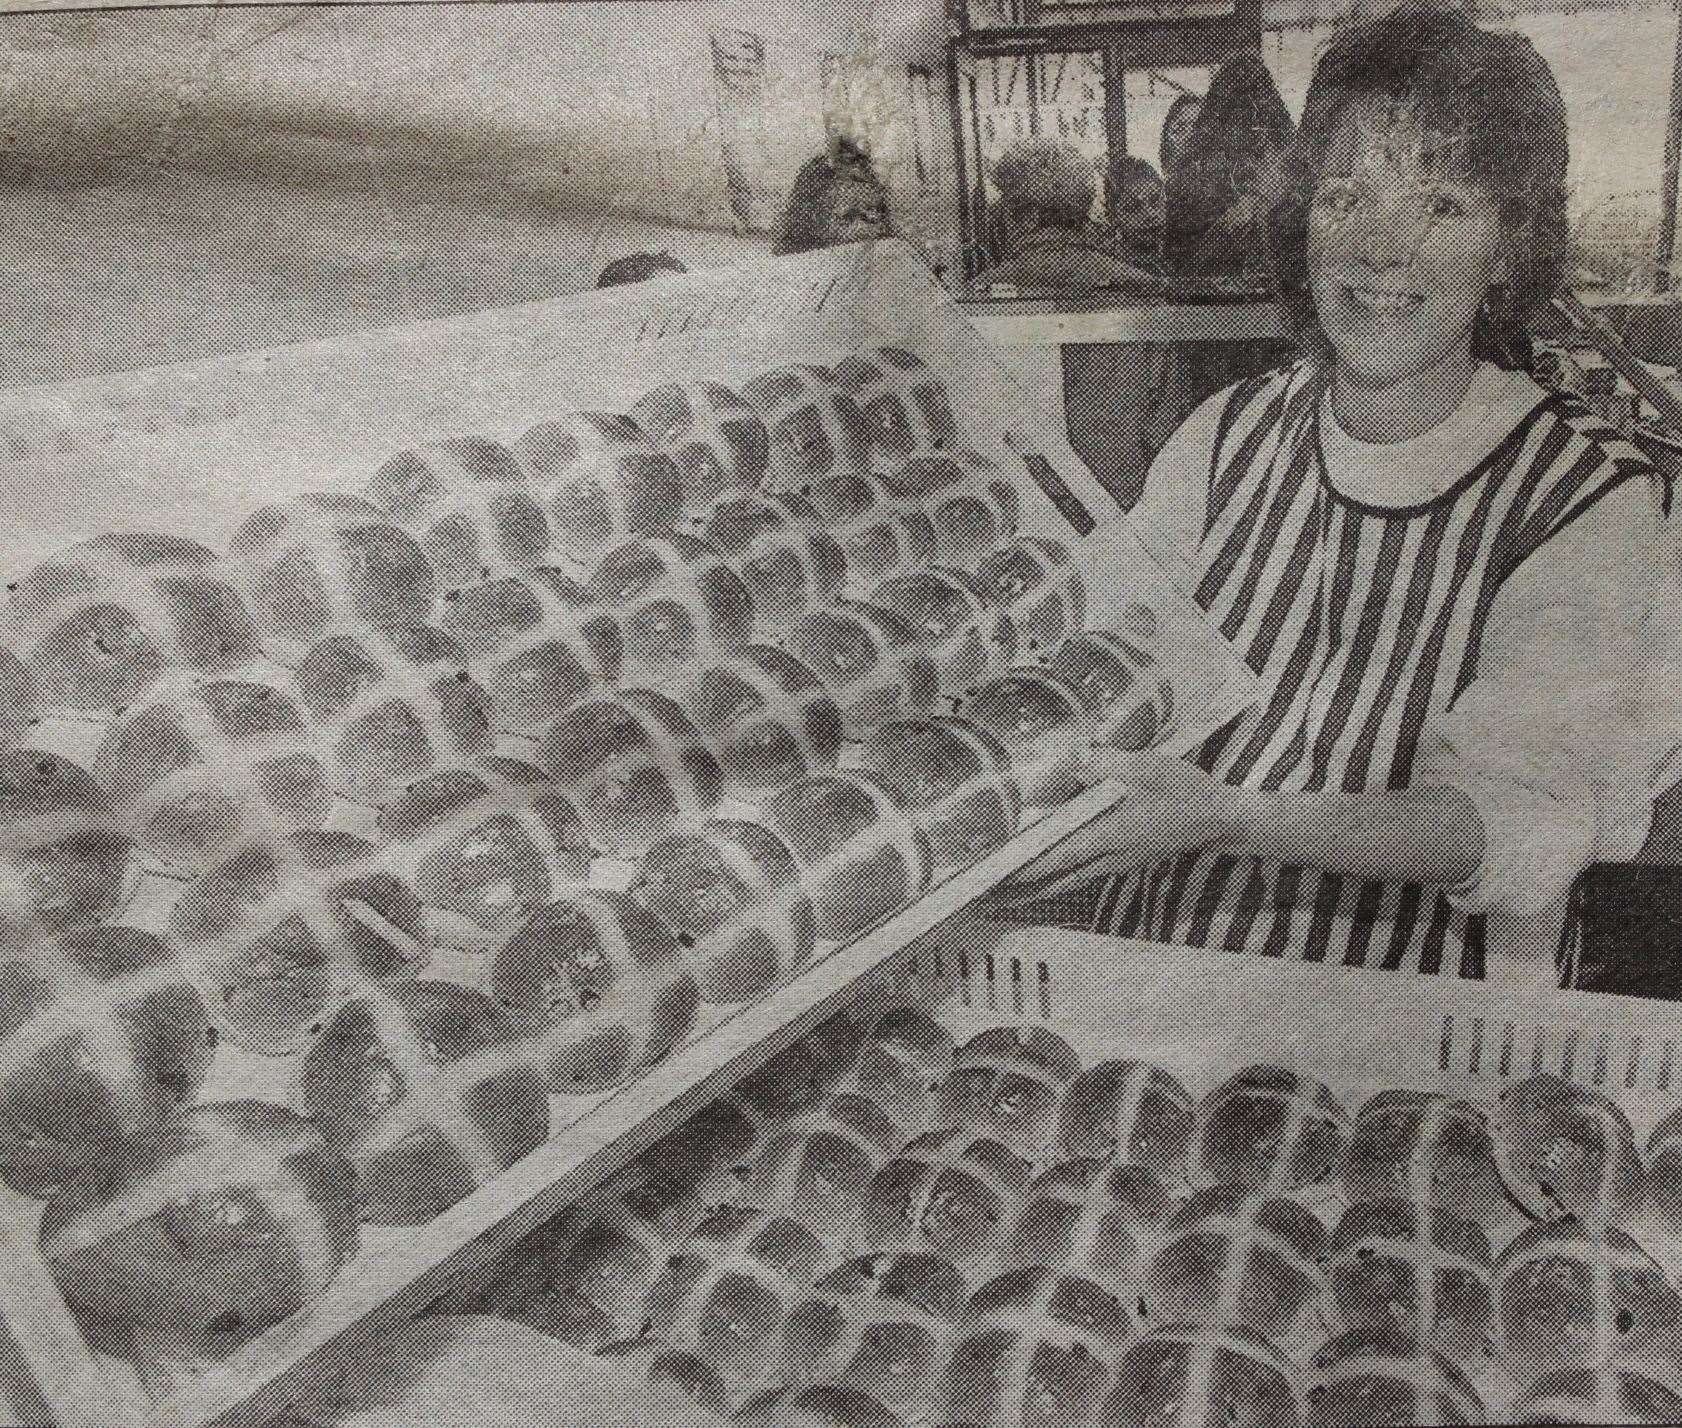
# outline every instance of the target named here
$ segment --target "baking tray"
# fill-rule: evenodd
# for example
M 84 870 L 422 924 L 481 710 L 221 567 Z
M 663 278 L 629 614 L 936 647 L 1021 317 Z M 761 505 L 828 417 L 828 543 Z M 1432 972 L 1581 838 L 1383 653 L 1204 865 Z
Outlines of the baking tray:
M 1150 603 L 1184 676 L 1177 743 L 1190 742 L 1249 700 L 1254 680 L 1139 545 L 1049 416 L 1029 402 L 907 244 L 884 242 L 748 264 L 541 304 L 257 354 L 0 394 L 0 443 L 12 472 L 13 522 L 0 533 L 0 568 L 12 579 L 43 555 L 101 529 L 171 528 L 219 545 L 258 504 L 310 489 L 357 489 L 390 454 L 425 441 L 470 433 L 510 440 L 543 418 L 570 408 L 621 408 L 661 381 L 707 377 L 734 384 L 780 361 L 828 361 L 867 346 L 909 347 L 944 376 L 964 434 L 1021 492 L 1023 530 L 1064 540 L 1088 577 L 1090 625 L 1103 626 L 1133 599 Z M 39 1205 L 0 1198 L 0 1388 L 22 1422 L 49 1404 L 60 1428 L 262 1422 L 319 1373 L 328 1354 L 389 1327 L 623 1165 L 677 1119 L 787 1045 L 840 1002 L 883 993 L 899 956 L 921 936 L 1118 800 L 1116 790 L 1099 789 L 1053 812 L 985 861 L 945 881 L 908 909 L 820 960 L 794 983 L 747 1010 L 707 1013 L 689 1044 L 645 1078 L 610 1095 L 555 1103 L 551 1142 L 416 1234 L 369 1229 L 362 1249 L 319 1302 L 218 1364 L 190 1371 L 152 1364 L 146 1373 L 88 1351 L 34 1249 Z M 278 1093 L 272 1062 L 223 1050 L 201 1099 Z M 171 888 L 150 883 L 131 916 L 161 926 Z M 451 975 L 443 948 L 434 971 Z

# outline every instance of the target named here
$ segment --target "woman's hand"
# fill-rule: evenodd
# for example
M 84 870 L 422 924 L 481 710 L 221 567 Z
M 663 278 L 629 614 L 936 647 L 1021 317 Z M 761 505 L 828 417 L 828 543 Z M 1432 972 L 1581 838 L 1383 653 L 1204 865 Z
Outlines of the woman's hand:
M 1097 748 L 1089 755 L 1095 782 L 1119 784 L 1127 791 L 1121 802 L 1027 865 L 998 894 L 1009 899 L 1051 896 L 1068 886 L 1104 875 L 1126 872 L 1189 851 L 1214 846 L 1239 846 L 1248 836 L 1245 790 L 1230 786 L 1185 760 L 1156 753 Z

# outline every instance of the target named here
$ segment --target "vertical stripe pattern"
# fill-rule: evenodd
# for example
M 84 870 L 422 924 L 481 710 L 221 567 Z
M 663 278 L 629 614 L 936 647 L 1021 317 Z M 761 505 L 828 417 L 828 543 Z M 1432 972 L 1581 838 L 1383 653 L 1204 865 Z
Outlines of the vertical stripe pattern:
M 1231 784 L 1291 791 L 1407 788 L 1423 731 L 1475 678 L 1489 610 L 1506 579 L 1554 535 L 1624 481 L 1652 471 L 1636 450 L 1580 404 L 1562 396 L 1543 399 L 1478 466 L 1433 500 L 1408 509 L 1366 506 L 1339 495 L 1327 478 L 1318 435 L 1324 379 L 1307 363 L 1234 387 L 1219 426 L 1197 570 L 1196 600 L 1258 674 L 1267 698 L 1204 742 L 1194 758 Z M 1206 852 L 1109 880 L 1079 900 L 1083 926 L 1125 936 L 1338 964 L 1481 977 L 1485 929 L 1429 887 L 1397 886 L 1226 853 Z

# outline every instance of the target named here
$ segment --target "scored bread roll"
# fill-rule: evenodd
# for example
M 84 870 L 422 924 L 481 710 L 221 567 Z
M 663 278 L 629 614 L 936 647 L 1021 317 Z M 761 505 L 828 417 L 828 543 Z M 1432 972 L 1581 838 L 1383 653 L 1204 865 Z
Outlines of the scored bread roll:
M 1117 1368 L 1117 1387 L 1103 1409 L 1104 1428 L 1301 1428 L 1307 1419 L 1299 1371 L 1285 1353 L 1258 1334 L 1244 1328 L 1218 1329 L 1188 1323 L 1160 1328 L 1127 1350 Z
M 1176 1204 L 1152 1171 L 1136 1165 L 1113 1165 L 1090 1158 L 1065 1162 L 1043 1173 L 1029 1186 L 1000 1260 L 1007 1267 L 1047 1266 L 1083 1276 L 1132 1304 L 1138 1297 L 1138 1279 L 1145 1260 Z
M 1495 1236 L 1518 1228 L 1523 1217 L 1507 1193 L 1497 1165 L 1494 1141 L 1485 1114 L 1474 1105 L 1437 1094 L 1397 1090 L 1377 1093 L 1359 1108 L 1341 1164 L 1340 1183 L 1349 1202 L 1407 1200 L 1419 1205 L 1433 1205 L 1453 1216 L 1474 1220 Z
M 1000 1248 L 1032 1173 L 1030 1162 L 995 1140 L 974 1135 L 970 1129 L 947 1128 L 917 1137 L 883 1167 L 871 1183 L 854 1237 L 861 1250 L 919 1249 L 939 1254 L 963 1266 L 988 1261 Z
M 862 1095 L 843 1093 L 832 1096 L 820 1111 L 801 1118 L 773 1137 L 755 1159 L 742 1186 L 743 1203 L 796 1216 L 826 1243 L 848 1243 L 873 1179 L 891 1154 L 903 1144 L 902 1132 L 879 1106 Z
M 859 1091 L 875 1100 L 906 1131 L 913 1134 L 931 1127 L 938 1103 L 936 1092 L 952 1068 L 956 1044 L 948 1028 L 917 1009 L 904 1006 L 886 1013 L 876 1021 L 861 1051 L 858 1069 Z
M 1200 1104 L 1190 1166 L 1194 1182 L 1209 1186 L 1242 1184 L 1264 1192 L 1285 1192 L 1326 1181 L 1332 1175 L 1348 1138 L 1350 1117 L 1328 1087 L 1274 1066 L 1254 1066 L 1239 1072 L 1208 1094 Z
M 1474 1385 L 1454 1363 L 1403 1338 L 1382 1334 L 1346 1333 L 1331 1340 L 1313 1357 L 1314 1379 L 1306 1394 L 1312 1428 L 1379 1428 L 1383 1425 L 1414 1425 L 1418 1428 L 1448 1428 L 1452 1425 L 1473 1425 L 1485 1422 L 1485 1407 Z
M 1595 1090 L 1549 1075 L 1537 1075 L 1506 1087 L 1497 1104 L 1492 1122 L 1500 1171 L 1510 1194 L 1535 1218 L 1544 1219 L 1571 1213 L 1596 1223 L 1623 1224 L 1637 1211 L 1645 1195 L 1645 1173 L 1627 1116 L 1610 1099 Z
M 1020 1154 L 1037 1157 L 1052 1144 L 1064 1098 L 1081 1070 L 1079 1057 L 1065 1040 L 1042 1026 L 992 1028 L 977 1035 L 955 1050 L 953 1070 L 937 1094 L 936 1120 L 941 1124 L 967 1127 L 1010 1146 Z
M 1057 1132 L 1057 1146 L 1067 1157 L 1109 1159 L 1145 1166 L 1168 1184 L 1183 1184 L 1186 1180 L 1188 1151 L 1196 1119 L 1195 1105 L 1186 1087 L 1166 1071 L 1141 1061 L 1113 1060 L 1100 1063 L 1079 1075 L 1063 1099 Z

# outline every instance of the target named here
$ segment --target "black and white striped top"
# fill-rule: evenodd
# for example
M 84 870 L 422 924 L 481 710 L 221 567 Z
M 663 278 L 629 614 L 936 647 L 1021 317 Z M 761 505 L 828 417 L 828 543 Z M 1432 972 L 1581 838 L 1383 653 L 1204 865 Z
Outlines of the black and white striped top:
M 1542 397 L 1485 458 L 1432 498 L 1411 506 L 1369 506 L 1336 490 L 1327 476 L 1320 429 L 1325 381 L 1320 368 L 1304 363 L 1237 385 L 1225 398 L 1211 460 L 1203 533 L 1194 558 L 1195 599 L 1261 678 L 1262 701 L 1211 736 L 1193 756 L 1201 766 L 1234 785 L 1283 790 L 1407 788 L 1428 722 L 1445 714 L 1477 674 L 1491 605 L 1518 567 L 1615 488 L 1653 471 L 1637 450 L 1580 403 L 1561 396 Z M 1347 964 L 1483 976 L 1484 918 L 1464 913 L 1437 889 L 1367 880 L 1212 850 L 1093 884 L 1070 910 L 1090 930 L 1175 943 Z

